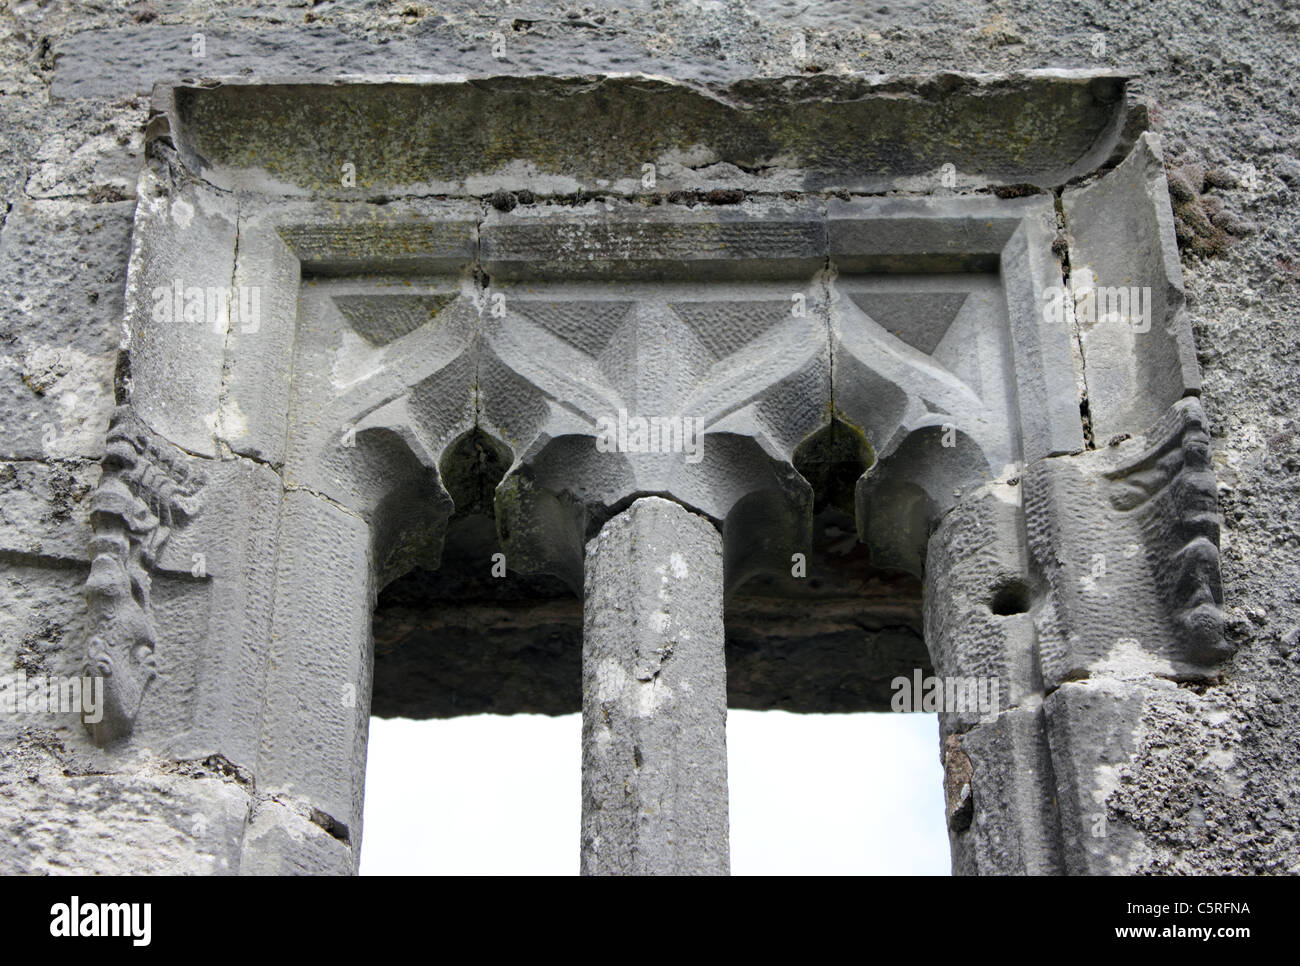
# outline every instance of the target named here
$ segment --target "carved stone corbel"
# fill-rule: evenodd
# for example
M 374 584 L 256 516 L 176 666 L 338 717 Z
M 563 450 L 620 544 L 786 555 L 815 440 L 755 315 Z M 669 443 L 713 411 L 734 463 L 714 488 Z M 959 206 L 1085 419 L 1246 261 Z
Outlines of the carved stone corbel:
M 107 435 L 101 482 L 92 497 L 91 570 L 84 589 L 91 621 L 84 668 L 85 676 L 104 678 L 105 704 L 101 721 L 86 724 L 95 742 L 101 746 L 130 734 L 148 686 L 157 675 L 155 652 L 158 643 L 151 602 L 151 576 L 159 554 L 174 529 L 185 524 L 200 511 L 198 491 L 204 482 L 200 474 L 191 472 L 179 450 L 154 436 L 127 406 L 114 412 Z
M 1148 435 L 1145 450 L 1105 475 L 1114 485 L 1109 501 L 1115 509 L 1132 518 L 1145 539 L 1142 543 L 1160 599 L 1185 661 L 1209 665 L 1231 655 L 1232 647 L 1225 639 L 1219 552 L 1220 522 L 1207 421 L 1199 401 L 1192 397 L 1174 405 Z
M 1072 460 L 1048 460 L 1032 466 L 1025 475 L 1026 524 L 1030 549 L 1050 591 L 1039 624 L 1044 682 L 1049 689 L 1064 681 L 1087 676 L 1110 661 L 1117 647 L 1138 648 L 1159 675 L 1175 679 L 1204 678 L 1232 651 L 1224 636 L 1218 548 L 1219 522 L 1204 411 L 1195 397 L 1176 402 L 1143 437 Z

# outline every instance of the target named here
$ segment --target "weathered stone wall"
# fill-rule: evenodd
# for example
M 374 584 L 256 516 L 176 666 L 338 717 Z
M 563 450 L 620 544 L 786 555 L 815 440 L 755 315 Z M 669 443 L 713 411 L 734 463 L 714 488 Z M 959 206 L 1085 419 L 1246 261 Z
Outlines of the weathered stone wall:
M 1105 686 L 1125 693 L 1139 710 L 1134 763 L 1117 757 L 1105 813 L 1135 839 L 1126 846 L 1136 871 L 1199 873 L 1300 871 L 1300 613 L 1300 448 L 1295 401 L 1300 382 L 1299 120 L 1294 86 L 1300 54 L 1300 12 L 1282 3 L 1214 5 L 1182 0 L 1153 9 L 1119 2 L 904 3 L 626 0 L 608 8 L 551 4 L 402 3 L 55 2 L 12 2 L 0 9 L 0 187 L 5 205 L 0 252 L 0 673 L 75 674 L 84 655 L 89 501 L 115 396 L 127 257 L 150 91 L 155 80 L 231 74 L 444 73 L 495 74 L 645 72 L 710 82 L 802 72 L 1002 71 L 1047 67 L 1116 67 L 1140 77 L 1167 160 L 1224 518 L 1222 567 L 1230 637 L 1237 649 L 1217 683 L 1155 687 L 1129 680 L 1120 661 Z M 74 715 L 5 716 L 0 723 L 0 869 L 11 872 L 220 871 L 233 868 L 247 838 L 318 840 L 322 857 L 344 848 L 333 822 L 306 803 L 258 796 L 247 776 L 223 760 L 176 761 L 140 744 L 125 753 L 97 751 Z

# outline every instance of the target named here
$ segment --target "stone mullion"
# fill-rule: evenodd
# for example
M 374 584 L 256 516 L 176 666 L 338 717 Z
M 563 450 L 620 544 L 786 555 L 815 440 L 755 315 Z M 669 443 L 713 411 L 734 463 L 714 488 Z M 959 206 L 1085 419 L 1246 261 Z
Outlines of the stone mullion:
M 727 768 L 725 734 L 726 708 L 721 537 L 710 522 L 665 499 L 643 498 L 611 520 L 586 547 L 583 666 L 583 745 L 582 874 L 726 874 L 729 870 Z

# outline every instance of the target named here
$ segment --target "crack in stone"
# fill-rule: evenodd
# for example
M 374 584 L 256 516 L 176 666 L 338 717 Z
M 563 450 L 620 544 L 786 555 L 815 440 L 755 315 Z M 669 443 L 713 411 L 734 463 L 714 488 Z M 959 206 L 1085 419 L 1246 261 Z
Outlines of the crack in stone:
M 1081 389 L 1080 415 L 1086 450 L 1096 450 L 1091 421 L 1087 380 L 1086 357 L 1080 328 L 1074 308 L 1074 302 L 1071 284 L 1072 269 L 1069 253 L 1069 227 L 1063 201 L 1063 188 L 1058 188 L 1053 193 L 1054 206 L 1058 222 L 1058 239 L 1061 243 L 1057 252 L 1061 259 L 1063 302 L 1067 307 L 1072 333 L 1079 352 Z M 1054 242 L 1053 249 L 1058 249 Z
M 350 831 L 347 825 L 320 809 L 312 807 L 310 817 L 310 821 L 323 829 L 333 837 L 347 846 L 351 848 Z
M 215 777 L 240 787 L 251 793 L 255 790 L 255 781 L 253 775 L 221 754 L 214 754 L 203 758 L 170 760 L 159 767 L 162 772 L 196 779 L 211 777 Z
M 332 506 L 342 512 L 365 523 L 365 519 L 363 515 L 328 495 L 301 484 L 287 484 L 283 484 L 284 493 L 299 492 L 312 496 Z
M 230 351 L 230 343 L 234 328 L 232 305 L 234 298 L 226 300 L 226 331 L 224 337 L 222 351 L 222 372 L 219 380 L 214 430 L 214 439 L 229 452 L 235 452 L 234 448 L 225 436 L 225 418 L 229 397 L 228 381 L 233 367 Z M 237 292 L 236 284 L 239 272 L 241 233 L 241 214 L 237 205 L 235 213 L 235 230 L 230 289 L 232 296 Z

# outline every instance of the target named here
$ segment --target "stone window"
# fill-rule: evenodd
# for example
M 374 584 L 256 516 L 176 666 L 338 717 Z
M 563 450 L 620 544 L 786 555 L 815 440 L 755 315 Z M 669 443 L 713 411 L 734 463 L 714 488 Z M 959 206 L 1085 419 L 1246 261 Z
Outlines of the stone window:
M 355 870 L 369 716 L 583 711 L 584 872 L 727 871 L 726 707 L 818 711 L 887 710 L 908 675 L 983 688 L 992 706 L 943 705 L 941 721 L 949 832 L 958 873 L 1097 872 L 1124 863 L 1134 838 L 1121 828 L 1096 836 L 1096 793 L 1109 760 L 1126 752 L 1137 707 L 1125 691 L 1077 684 L 1120 664 L 1202 679 L 1224 655 L 1213 482 L 1159 147 L 1121 76 L 1047 72 L 995 78 L 770 80 L 710 91 L 644 78 L 386 79 L 167 86 L 157 90 L 132 248 L 120 397 L 95 508 L 88 665 L 107 677 L 111 713 L 91 728 L 102 744 L 170 742 L 173 754 L 237 762 L 261 791 L 300 803 L 313 834 L 291 835 L 278 811 L 256 808 L 241 835 L 243 870 Z

